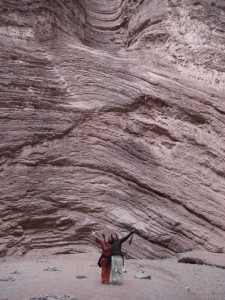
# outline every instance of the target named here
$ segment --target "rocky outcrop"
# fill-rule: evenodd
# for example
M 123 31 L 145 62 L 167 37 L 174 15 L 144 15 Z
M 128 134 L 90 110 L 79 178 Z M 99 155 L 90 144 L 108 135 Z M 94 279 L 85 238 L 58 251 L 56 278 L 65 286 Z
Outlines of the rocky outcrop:
M 1 181 L 0 232 L 1 242 L 0 255 L 23 254 L 32 249 L 51 247 L 69 249 L 94 243 L 90 236 L 91 229 L 99 230 L 103 228 L 107 234 L 116 231 L 123 235 L 132 229 L 137 230 L 132 245 L 124 247 L 130 257 L 148 258 L 165 257 L 192 250 L 205 250 L 225 253 L 225 199 L 224 195 L 225 171 L 225 123 L 224 119 L 225 109 L 224 99 L 225 73 L 224 40 L 225 6 L 224 1 L 186 0 L 113 0 L 109 1 L 95 0 L 76 1 L 42 0 L 2 1 L 0 8 L 0 59 L 1 73 L 0 124 L 1 132 L 0 157 Z
M 223 269 L 225 269 L 225 255 L 220 253 L 213 253 L 197 251 L 191 251 L 193 252 L 188 252 L 179 254 L 179 257 L 178 262 L 181 263 L 195 264 L 212 266 L 215 267 Z

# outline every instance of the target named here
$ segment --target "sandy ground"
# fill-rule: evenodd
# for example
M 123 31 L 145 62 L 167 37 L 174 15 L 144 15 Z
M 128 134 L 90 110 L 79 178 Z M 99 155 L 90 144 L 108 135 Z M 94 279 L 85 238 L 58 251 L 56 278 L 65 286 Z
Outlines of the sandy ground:
M 225 300 L 225 269 L 212 266 L 182 263 L 178 263 L 178 258 L 173 258 L 161 260 L 125 260 L 123 278 L 123 282 L 122 286 L 102 285 L 100 281 L 100 273 L 101 269 L 96 264 L 99 257 L 99 252 L 94 249 L 89 249 L 87 253 L 82 253 L 62 255 L 53 255 L 38 253 L 34 253 L 21 257 L 0 258 L 0 300 L 22 300 L 32 298 L 36 300 L 39 296 L 53 295 L 58 297 L 73 296 L 80 300 L 123 300 L 211 300 Z M 135 278 L 135 274 L 140 272 L 151 273 L 151 279 L 141 279 Z M 213 262 L 214 258 L 219 262 L 220 261 L 225 264 L 225 255 L 210 256 L 209 261 Z M 87 278 L 76 278 L 82 275 Z

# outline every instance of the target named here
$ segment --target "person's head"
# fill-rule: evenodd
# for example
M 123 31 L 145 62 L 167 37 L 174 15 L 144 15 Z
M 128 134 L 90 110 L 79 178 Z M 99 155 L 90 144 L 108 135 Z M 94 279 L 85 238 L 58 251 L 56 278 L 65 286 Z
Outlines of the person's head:
M 105 243 L 109 243 L 110 242 L 110 238 L 107 236 L 105 236 L 104 239 Z
M 118 235 L 116 233 L 112 233 L 111 235 L 111 239 L 114 240 L 118 240 Z

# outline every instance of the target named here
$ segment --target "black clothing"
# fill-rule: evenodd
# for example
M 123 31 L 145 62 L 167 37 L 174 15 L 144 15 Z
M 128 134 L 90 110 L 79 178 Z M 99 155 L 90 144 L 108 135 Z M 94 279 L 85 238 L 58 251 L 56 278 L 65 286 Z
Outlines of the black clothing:
M 99 259 L 97 264 L 98 264 L 99 267 L 102 267 L 101 263 L 101 259 L 104 258 L 106 258 L 107 262 L 107 264 L 111 265 L 111 256 L 107 256 L 103 254 L 102 254 Z
M 122 247 L 122 243 L 128 239 L 134 232 L 130 232 L 128 235 L 120 239 L 116 240 L 112 240 L 111 243 L 112 247 L 111 254 L 114 255 L 118 255 L 122 256 L 121 247 Z

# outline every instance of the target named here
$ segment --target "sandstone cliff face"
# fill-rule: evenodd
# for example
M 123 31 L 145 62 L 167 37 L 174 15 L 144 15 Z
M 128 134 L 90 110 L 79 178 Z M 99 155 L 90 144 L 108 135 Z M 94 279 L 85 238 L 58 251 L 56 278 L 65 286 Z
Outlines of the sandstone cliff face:
M 137 231 L 131 247 L 126 246 L 130 257 L 165 257 L 194 249 L 202 249 L 215 252 L 225 252 L 225 97 L 225 4 L 223 0 L 74 0 L 67 1 L 53 0 L 0 0 L 0 7 L 0 96 L 0 165 L 1 173 L 0 188 L 1 194 L 0 218 L 1 256 L 17 253 L 23 254 L 32 249 L 54 247 L 56 252 L 69 252 L 94 242 L 90 237 L 91 230 L 104 228 L 107 233 L 118 232 L 123 235 L 133 228 Z

